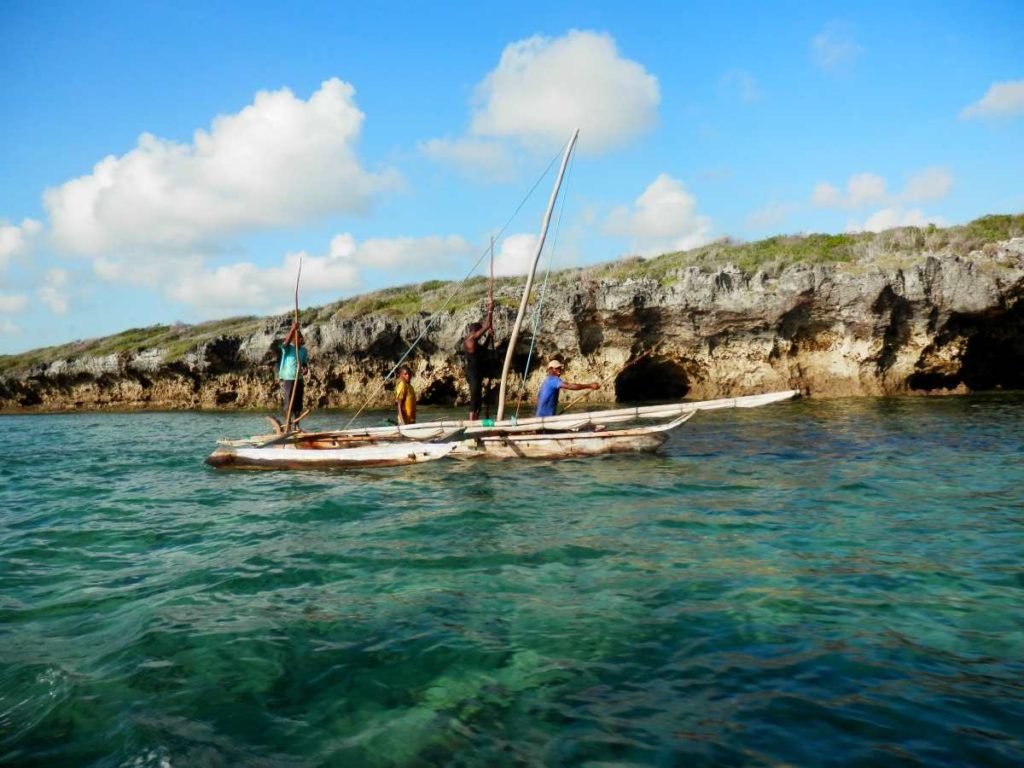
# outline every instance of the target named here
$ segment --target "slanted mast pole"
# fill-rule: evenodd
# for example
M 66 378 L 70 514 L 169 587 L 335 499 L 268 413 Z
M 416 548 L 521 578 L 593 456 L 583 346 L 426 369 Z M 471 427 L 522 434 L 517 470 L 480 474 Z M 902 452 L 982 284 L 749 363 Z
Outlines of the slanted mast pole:
M 294 296 L 294 309 L 293 324 L 296 330 L 293 340 L 296 365 L 295 377 L 292 388 L 287 409 L 286 420 L 284 430 L 285 435 L 290 433 L 293 425 L 292 414 L 298 388 L 301 376 L 301 363 L 299 357 L 300 352 L 299 335 L 299 312 L 298 303 L 299 283 L 301 276 L 302 261 L 300 256 L 298 264 L 298 268 Z
M 490 238 L 490 262 L 488 292 L 489 317 L 491 318 L 491 326 L 488 333 L 487 352 L 486 359 L 489 367 L 493 357 L 495 332 L 493 326 L 494 290 L 494 238 L 493 234 Z M 484 391 L 484 417 L 490 420 L 490 391 L 493 385 L 493 379 L 489 370 Z
M 578 137 L 579 129 L 576 128 L 565 150 L 560 169 L 543 221 L 535 255 L 529 272 L 515 322 L 513 326 L 503 366 L 499 392 L 499 399 L 496 416 L 496 421 L 501 421 L 504 417 L 507 383 L 507 379 L 511 366 L 513 356 L 531 292 L 536 270 L 543 248 L 552 213 L 571 153 Z

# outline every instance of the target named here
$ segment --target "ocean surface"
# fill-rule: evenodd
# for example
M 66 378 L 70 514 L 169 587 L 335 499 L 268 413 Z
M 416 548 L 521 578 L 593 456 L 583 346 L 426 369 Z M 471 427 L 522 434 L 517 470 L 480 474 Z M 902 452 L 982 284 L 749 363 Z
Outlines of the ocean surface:
M 1024 395 L 986 396 L 793 402 L 754 410 L 700 413 L 656 454 L 573 460 L 458 463 L 446 460 L 411 468 L 340 472 L 218 472 L 202 465 L 216 438 L 264 432 L 265 421 L 257 414 L 142 413 L 0 417 L 0 765 L 25 766 L 670 766 L 1024 765 Z M 341 426 L 344 413 L 311 416 L 308 428 Z M 420 420 L 455 412 L 425 409 Z

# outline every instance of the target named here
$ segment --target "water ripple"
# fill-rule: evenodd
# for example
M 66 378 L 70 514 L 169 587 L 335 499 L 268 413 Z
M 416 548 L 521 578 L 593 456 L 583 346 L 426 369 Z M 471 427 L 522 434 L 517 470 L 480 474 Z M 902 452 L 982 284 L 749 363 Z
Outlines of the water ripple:
M 168 767 L 199 765 L 829 765 L 880 764 L 1017 765 L 1024 761 L 1024 571 L 1022 567 L 1024 397 L 994 397 L 807 402 L 744 412 L 700 414 L 657 455 L 550 462 L 495 462 L 342 473 L 215 473 L 200 464 L 216 437 L 260 430 L 260 416 L 245 414 L 119 414 L 37 417 L 0 419 L 7 451 L 0 518 L 0 764 Z M 76 448 L 62 456 L 37 453 L 43 440 Z

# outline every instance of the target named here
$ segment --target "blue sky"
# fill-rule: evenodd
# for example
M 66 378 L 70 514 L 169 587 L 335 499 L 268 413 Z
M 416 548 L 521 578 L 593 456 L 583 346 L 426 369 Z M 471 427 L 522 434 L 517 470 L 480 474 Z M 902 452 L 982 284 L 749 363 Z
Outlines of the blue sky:
M 577 126 L 581 129 L 553 254 L 555 266 L 585 265 L 635 254 L 647 257 L 725 237 L 747 240 L 783 233 L 877 230 L 902 224 L 957 224 L 988 213 L 1024 212 L 1024 2 L 575 3 L 459 4 L 48 2 L 5 1 L 0 11 L 0 354 L 151 325 L 285 311 L 290 304 L 298 259 L 304 264 L 300 303 L 310 306 L 390 285 L 464 276 Z M 531 255 L 551 175 L 496 242 L 498 272 L 515 275 Z

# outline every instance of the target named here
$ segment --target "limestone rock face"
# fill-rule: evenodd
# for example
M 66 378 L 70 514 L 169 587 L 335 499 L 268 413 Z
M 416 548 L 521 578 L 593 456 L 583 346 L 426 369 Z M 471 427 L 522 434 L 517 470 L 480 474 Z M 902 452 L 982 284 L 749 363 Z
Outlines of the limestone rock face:
M 566 362 L 569 381 L 602 381 L 594 401 L 632 401 L 735 396 L 793 387 L 815 397 L 959 392 L 1000 387 L 1024 389 L 1024 237 L 965 254 L 923 254 L 909 266 L 853 265 L 791 267 L 776 275 L 744 272 L 731 267 L 708 272 L 691 266 L 660 281 L 646 278 L 565 282 L 548 292 L 537 338 L 525 329 L 516 350 L 510 392 L 517 396 L 528 355 L 531 369 L 525 388 L 531 400 L 543 376 L 543 361 L 556 356 Z M 282 337 L 288 318 L 272 318 L 254 335 L 218 337 L 171 361 L 162 349 L 62 360 L 0 377 L 0 409 L 85 409 L 279 408 L 272 340 Z M 414 341 L 420 342 L 408 359 L 421 402 L 458 404 L 468 399 L 459 345 L 467 324 L 482 319 L 482 306 L 428 317 L 425 312 L 400 319 L 379 314 L 330 319 L 304 329 L 311 358 L 306 404 L 316 407 L 390 406 L 393 383 L 383 380 Z M 498 295 L 493 373 L 499 374 L 519 297 L 512 292 Z

